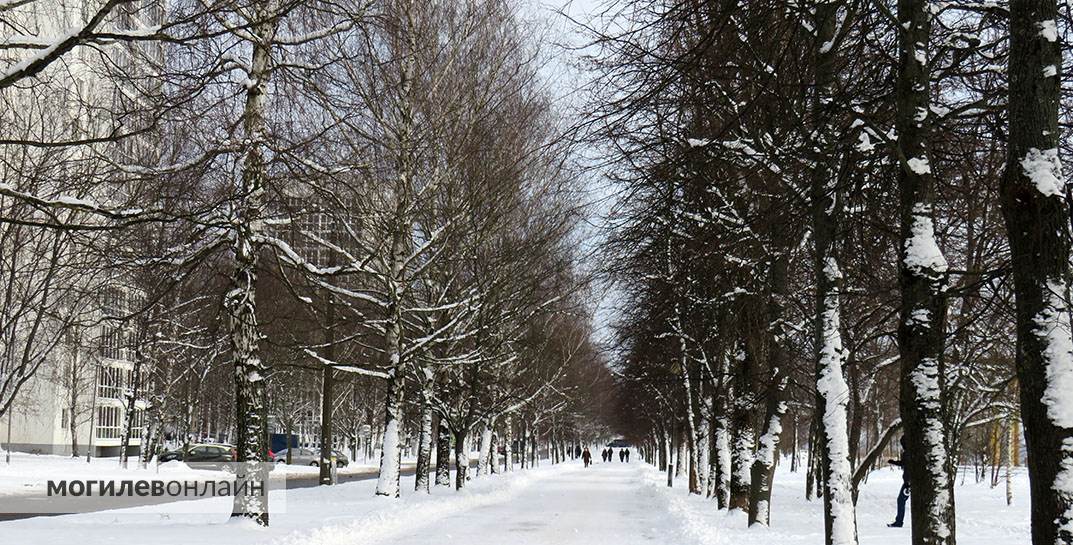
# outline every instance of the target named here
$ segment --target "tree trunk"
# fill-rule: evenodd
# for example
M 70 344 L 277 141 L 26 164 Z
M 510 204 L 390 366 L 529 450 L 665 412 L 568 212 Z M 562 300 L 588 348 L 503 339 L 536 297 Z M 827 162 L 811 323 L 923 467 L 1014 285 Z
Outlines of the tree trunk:
M 674 455 L 675 459 L 674 476 L 679 477 L 683 475 L 689 476 L 689 468 L 686 467 L 689 457 L 689 445 L 686 444 L 687 441 L 686 434 L 679 429 L 675 436 Z
M 425 379 L 422 385 L 421 396 L 421 421 L 419 435 L 416 469 L 415 490 L 430 493 L 429 475 L 431 471 L 431 457 L 433 437 L 433 423 L 432 400 L 433 376 L 431 370 L 426 368 L 424 373 Z
M 796 409 L 792 414 L 792 428 L 793 432 L 791 437 L 792 441 L 790 446 L 791 454 L 790 472 L 795 472 L 798 470 L 799 458 L 799 423 Z
M 720 510 L 729 508 L 730 502 L 730 485 L 732 469 L 732 457 L 730 447 L 730 438 L 729 427 L 724 408 L 715 420 L 714 445 L 714 482 L 713 493 L 716 499 L 717 506 Z
M 71 439 L 72 457 L 79 458 L 77 432 L 77 421 L 79 392 L 80 388 L 78 387 L 80 366 L 80 352 L 76 347 L 72 358 L 73 360 L 70 368 L 71 372 L 69 379 L 70 383 L 70 388 L 68 392 L 68 405 L 67 409 L 69 416 L 68 421 L 69 431 Z M 91 407 L 91 418 L 95 416 L 92 411 L 95 408 Z M 97 389 L 97 384 L 93 383 L 92 388 Z
M 814 265 L 817 286 L 814 312 L 816 401 L 819 437 L 820 466 L 824 485 L 825 542 L 829 545 L 857 544 L 855 514 L 852 498 L 847 409 L 849 390 L 843 374 L 844 352 L 840 329 L 840 300 L 841 278 L 838 250 L 839 217 L 842 201 L 834 168 L 836 131 L 830 119 L 836 56 L 835 41 L 840 3 L 830 2 L 816 5 L 815 78 L 813 112 L 816 138 L 815 147 L 821 155 L 815 160 L 810 191 L 813 223 Z
M 711 442 L 710 437 L 711 433 L 710 426 L 710 419 L 704 418 L 703 414 L 699 416 L 697 436 L 696 455 L 698 482 L 698 494 L 707 495 L 709 489 Z
M 322 389 L 321 418 L 319 462 L 319 485 L 332 485 L 332 429 L 333 371 L 331 365 L 325 365 L 322 371 Z
M 286 464 L 291 466 L 292 462 L 293 447 L 292 443 L 293 427 L 293 419 L 288 418 L 286 425 L 286 432 L 287 436 L 286 441 L 286 447 L 287 452 L 286 457 Z
M 757 524 L 768 525 L 770 521 L 771 490 L 778 447 L 782 430 L 781 419 L 785 411 L 785 403 L 781 400 L 786 383 L 786 378 L 780 370 L 773 378 L 774 384 L 768 398 L 765 419 L 765 426 L 759 441 L 760 445 L 751 469 L 749 508 L 749 525 Z
M 489 473 L 489 466 L 492 437 L 492 426 L 490 421 L 484 420 L 482 431 L 480 438 L 479 451 L 476 472 L 476 476 L 479 477 Z
M 1018 435 L 1016 432 L 1016 418 L 1008 418 L 1008 432 L 1006 438 L 1005 469 L 1005 495 L 1007 505 L 1011 505 L 1013 498 L 1013 492 L 1012 471 L 1014 454 L 1018 447 Z
M 499 436 L 495 431 L 493 425 L 490 441 L 490 450 L 488 462 L 488 474 L 495 474 L 499 472 L 498 465 L 496 462 L 498 456 Z
M 686 432 L 685 440 L 688 460 L 689 458 L 688 490 L 690 494 L 701 494 L 697 453 L 698 449 L 697 432 L 697 427 L 695 419 L 695 411 L 694 390 L 690 374 L 686 343 L 684 336 L 679 336 L 679 364 L 681 368 L 681 378 L 685 394 Z M 680 331 L 682 326 L 680 320 L 677 325 Z
M 436 429 L 436 486 L 451 486 L 451 428 L 447 426 L 447 420 L 440 416 L 440 421 Z
M 393 361 L 395 366 L 388 371 L 387 392 L 385 403 L 385 419 L 379 475 L 376 492 L 377 496 L 399 497 L 400 493 L 401 459 L 401 452 L 400 427 L 402 423 L 402 379 L 397 376 L 398 368 L 398 354 L 393 354 Z
M 817 432 L 818 424 L 818 419 L 813 418 L 809 430 L 806 476 L 805 483 L 806 484 L 805 495 L 807 501 L 813 500 L 814 485 L 816 481 L 815 475 L 816 461 L 816 444 L 818 440 Z
M 512 417 L 507 417 L 504 427 L 504 449 L 505 453 L 504 464 L 504 472 L 508 472 L 513 471 L 513 462 L 512 458 L 513 454 L 513 449 L 512 445 L 513 439 L 513 429 L 512 425 L 513 421 Z
M 402 424 L 403 370 L 403 337 L 402 320 L 403 292 L 407 283 L 406 265 L 413 240 L 413 222 L 409 215 L 407 198 L 413 179 L 415 165 L 411 137 L 414 122 L 412 89 L 413 85 L 414 60 L 412 54 L 404 57 L 401 68 L 399 87 L 399 120 L 395 166 L 397 176 L 394 197 L 395 210 L 390 235 L 390 251 L 385 290 L 387 294 L 388 314 L 384 337 L 385 352 L 388 356 L 388 374 L 387 399 L 385 407 L 385 423 L 380 470 L 376 495 L 398 497 L 400 493 L 401 450 L 400 428 Z M 410 51 L 416 51 L 414 28 L 407 31 Z M 413 23 L 407 16 L 407 23 Z
M 456 472 L 455 487 L 457 491 L 464 487 L 466 481 L 469 468 L 469 462 L 468 447 L 466 444 L 467 432 L 464 430 L 454 430 L 455 448 L 455 462 Z
M 896 123 L 899 169 L 901 233 L 899 276 L 901 303 L 898 335 L 901 369 L 900 409 L 904 431 L 902 441 L 905 449 L 902 457 L 912 493 L 910 498 L 913 545 L 954 544 L 954 504 L 952 466 L 948 456 L 943 397 L 945 381 L 943 361 L 946 312 L 947 263 L 936 242 L 933 220 L 934 187 L 928 158 L 926 121 L 929 109 L 929 75 L 926 49 L 931 27 L 926 0 L 898 0 L 899 70 L 896 93 Z
M 523 416 L 522 421 L 522 434 L 519 446 L 520 460 L 520 465 L 523 470 L 529 467 L 528 461 L 529 455 L 530 431 L 530 427 L 528 422 Z
M 854 353 L 850 351 L 847 361 L 846 370 L 850 391 L 850 408 L 849 450 L 853 467 L 857 467 L 864 424 L 863 405 L 861 399 L 860 382 L 861 366 L 859 362 L 855 360 Z
M 334 368 L 330 365 L 325 365 L 322 371 L 321 414 L 319 480 L 320 485 L 333 485 L 332 477 L 333 427 L 334 385 Z M 335 344 L 334 331 L 335 307 L 332 295 L 328 292 L 327 299 L 325 341 L 325 359 L 335 362 Z
M 119 457 L 121 467 L 128 468 L 130 444 L 134 429 L 134 422 L 136 411 L 136 402 L 138 394 L 138 387 L 141 381 L 142 361 L 144 357 L 141 347 L 141 341 L 144 337 L 139 334 L 136 348 L 130 382 L 124 392 L 125 401 L 124 408 L 124 423 L 121 438 L 121 443 Z
M 162 422 L 162 405 L 164 402 L 164 395 L 162 394 L 157 396 L 146 410 L 147 420 L 147 424 L 145 428 L 145 433 L 142 439 L 140 465 L 143 469 L 146 468 L 156 454 L 160 441 Z
M 769 279 L 769 292 L 765 320 L 768 347 L 767 376 L 768 389 L 764 424 L 759 443 L 759 448 L 751 469 L 749 509 L 749 524 L 769 525 L 770 519 L 771 490 L 775 464 L 782 432 L 781 420 L 787 408 L 783 399 L 788 377 L 786 367 L 787 353 L 783 343 L 788 334 L 784 327 L 783 302 L 787 285 L 788 255 L 779 247 L 779 253 L 774 259 Z
M 1016 308 L 1017 349 L 1016 364 L 1021 400 L 1021 415 L 1028 451 L 1027 464 L 1030 478 L 1032 537 L 1033 545 L 1049 545 L 1073 542 L 1073 402 L 1069 401 L 1073 385 L 1073 362 L 1069 307 L 1070 212 L 1057 149 L 1062 134 L 1058 123 L 1062 58 L 1056 27 L 1057 3 L 1053 0 L 1012 0 L 1009 6 L 1010 33 L 1009 72 L 1009 124 L 1006 167 L 1001 183 L 1002 206 L 1011 252 Z
M 247 467 L 246 482 L 253 490 L 264 490 L 263 494 L 235 496 L 232 515 L 250 518 L 260 525 L 267 526 L 269 522 L 266 470 L 263 465 L 267 452 L 267 423 L 263 415 L 266 406 L 265 369 L 259 355 L 259 333 L 256 315 L 256 290 L 258 270 L 259 239 L 264 226 L 261 216 L 264 204 L 266 169 L 264 154 L 266 131 L 266 97 L 271 68 L 271 50 L 279 19 L 269 12 L 271 3 L 265 0 L 253 4 L 252 33 L 257 39 L 253 42 L 243 121 L 245 137 L 242 179 L 238 194 L 240 201 L 234 212 L 233 259 L 232 286 L 226 297 L 231 332 L 230 339 L 235 381 L 235 417 L 237 461 L 253 465 Z
M 731 393 L 732 405 L 731 426 L 733 443 L 731 457 L 730 494 L 728 508 L 748 511 L 748 506 L 751 476 L 750 471 L 753 459 L 754 434 L 748 419 L 753 408 L 753 402 L 748 399 L 748 393 L 751 389 L 752 362 L 748 352 L 744 348 L 744 340 L 736 356 L 737 362 L 734 379 L 735 383 Z
M 400 428 L 402 424 L 403 378 L 401 374 L 403 370 L 402 354 L 403 342 L 402 333 L 401 293 L 406 255 L 404 240 L 410 236 L 408 230 L 397 229 L 392 235 L 390 263 L 390 276 L 387 283 L 389 304 L 388 319 L 384 341 L 385 351 L 388 356 L 388 373 L 381 460 L 376 495 L 394 497 L 399 497 L 400 491 L 401 459 L 401 447 Z M 403 178 L 407 176 L 408 169 L 400 167 Z M 407 155 L 403 150 L 399 156 Z M 405 158 L 399 161 L 405 164 Z
M 656 447 L 656 452 L 658 468 L 661 472 L 665 471 L 668 461 L 666 444 L 667 446 L 666 432 L 662 425 L 661 425 L 657 431 L 655 449 Z
M 667 469 L 666 431 L 661 425 L 656 435 L 656 454 L 658 466 L 660 471 L 663 471 Z

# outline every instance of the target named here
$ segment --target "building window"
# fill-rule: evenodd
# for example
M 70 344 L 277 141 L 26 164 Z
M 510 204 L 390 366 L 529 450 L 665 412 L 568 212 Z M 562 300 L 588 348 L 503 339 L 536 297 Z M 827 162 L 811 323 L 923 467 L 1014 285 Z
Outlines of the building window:
M 145 423 L 145 410 L 136 407 L 134 414 L 132 423 L 131 436 L 133 438 L 141 438 Z
M 98 391 L 97 395 L 102 398 L 111 399 L 121 399 L 125 387 L 129 379 L 131 372 L 117 367 L 106 366 L 102 366 L 99 373 L 98 387 Z
M 118 317 L 128 313 L 126 290 L 116 286 L 112 286 L 103 290 L 100 301 L 102 311 L 106 316 L 113 317 Z
M 126 360 L 126 349 L 124 345 L 124 330 L 119 326 L 108 324 L 104 324 L 101 330 L 101 348 L 100 353 L 101 357 L 117 360 Z
M 120 411 L 118 407 L 103 406 L 97 408 L 96 434 L 96 438 L 101 439 L 116 439 L 120 437 L 121 428 Z

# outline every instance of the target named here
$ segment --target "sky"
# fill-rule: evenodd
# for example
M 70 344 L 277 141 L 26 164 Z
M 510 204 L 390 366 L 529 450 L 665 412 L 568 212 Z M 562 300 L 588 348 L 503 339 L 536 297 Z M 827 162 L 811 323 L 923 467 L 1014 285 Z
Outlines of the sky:
M 528 10 L 533 18 L 546 26 L 546 53 L 549 59 L 542 72 L 559 107 L 566 112 L 570 123 L 580 120 L 586 99 L 583 90 L 591 75 L 578 66 L 581 55 L 595 54 L 595 48 L 585 47 L 588 40 L 578 25 L 604 26 L 600 16 L 614 0 L 528 0 L 523 3 L 523 9 Z M 589 211 L 587 221 L 580 227 L 581 253 L 590 257 L 589 265 L 594 265 L 594 255 L 602 239 L 602 230 L 616 198 L 603 172 L 596 167 L 584 172 L 582 182 Z M 605 346 L 610 345 L 613 335 L 610 327 L 617 319 L 622 293 L 605 286 L 598 286 L 594 293 L 595 340 Z M 601 159 L 592 155 L 597 150 L 582 150 L 584 162 L 592 163 Z

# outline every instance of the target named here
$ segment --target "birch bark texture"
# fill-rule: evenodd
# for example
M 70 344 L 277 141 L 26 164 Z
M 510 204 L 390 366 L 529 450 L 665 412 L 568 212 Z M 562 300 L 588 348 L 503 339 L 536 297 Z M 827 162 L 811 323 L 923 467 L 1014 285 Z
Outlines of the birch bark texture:
M 279 19 L 275 16 L 278 7 L 275 0 L 258 0 L 251 5 L 253 22 L 249 38 L 251 49 L 243 122 L 246 136 L 241 181 L 237 191 L 238 205 L 234 210 L 233 227 L 231 290 L 227 293 L 225 303 L 230 319 L 231 358 L 234 365 L 237 461 L 249 464 L 248 483 L 253 487 L 266 491 L 268 482 L 260 480 L 268 449 L 267 440 L 265 368 L 260 356 L 260 336 L 258 328 L 256 294 L 260 240 L 264 230 L 264 218 L 266 171 L 266 116 L 268 83 L 271 73 L 272 47 Z M 253 519 L 258 525 L 269 525 L 268 497 L 266 492 L 261 494 L 235 495 L 232 515 Z

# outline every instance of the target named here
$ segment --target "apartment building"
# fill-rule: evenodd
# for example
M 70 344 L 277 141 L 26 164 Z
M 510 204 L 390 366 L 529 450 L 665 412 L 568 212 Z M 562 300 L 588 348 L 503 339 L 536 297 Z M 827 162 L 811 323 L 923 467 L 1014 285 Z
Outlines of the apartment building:
M 87 260 L 58 234 L 43 229 L 30 234 L 4 223 L 0 254 L 0 268 L 6 283 L 19 289 L 5 291 L 0 315 L 0 408 L 10 400 L 10 410 L 0 418 L 0 445 L 19 451 L 59 454 L 85 453 L 89 447 L 95 455 L 117 455 L 126 418 L 127 393 L 132 384 L 134 334 L 129 324 L 99 318 L 123 315 L 135 291 L 103 267 L 79 267 Z M 101 184 L 90 175 L 94 157 L 103 155 L 130 162 L 154 156 L 153 143 L 136 137 L 87 145 L 55 144 L 97 139 L 137 121 L 123 115 L 134 96 L 114 74 L 134 75 L 140 71 L 139 59 L 161 57 L 159 46 L 150 42 L 75 48 L 39 74 L 0 91 L 0 130 L 5 138 L 43 144 L 0 147 L 0 180 L 20 191 L 48 196 L 64 183 L 63 198 L 105 203 L 122 191 L 123 179 Z M 95 0 L 37 0 L 6 5 L 0 15 L 0 43 L 25 44 L 0 49 L 0 70 L 30 58 L 44 47 L 84 26 L 103 4 Z M 163 0 L 145 0 L 119 4 L 101 27 L 130 30 L 146 28 L 162 16 Z M 145 402 L 136 401 L 130 444 L 137 451 Z M 0 209 L 7 217 L 16 206 L 0 197 Z
M 0 421 L 0 442 L 10 450 L 35 453 L 69 455 L 75 452 L 83 456 L 88 451 L 95 456 L 114 456 L 119 454 L 129 395 L 133 387 L 134 347 L 137 337 L 134 325 L 105 321 L 78 334 L 66 334 L 59 348 L 55 349 L 17 394 L 11 410 Z M 127 311 L 135 299 L 130 288 L 113 286 L 100 291 L 100 311 L 102 315 L 117 316 Z M 130 454 L 138 453 L 145 420 L 146 401 L 137 398 L 134 403 L 133 425 L 131 429 Z

